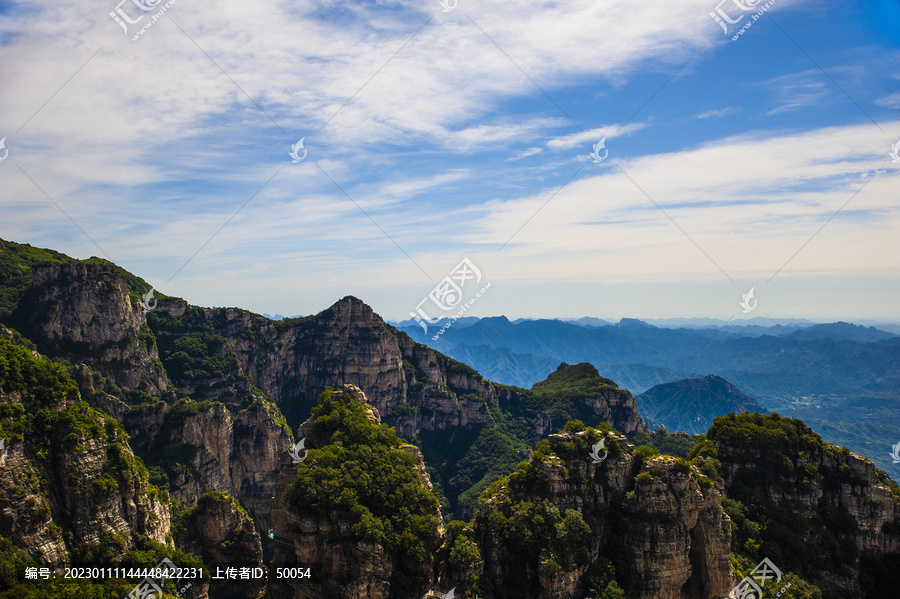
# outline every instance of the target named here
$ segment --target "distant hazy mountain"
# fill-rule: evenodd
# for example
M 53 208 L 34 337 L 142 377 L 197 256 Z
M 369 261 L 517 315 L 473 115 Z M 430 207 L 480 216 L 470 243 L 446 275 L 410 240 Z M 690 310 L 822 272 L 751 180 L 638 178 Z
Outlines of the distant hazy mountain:
M 881 393 L 900 388 L 900 337 L 884 331 L 843 323 L 813 326 L 792 330 L 786 325 L 735 327 L 712 329 L 658 327 L 636 319 L 623 319 L 615 325 L 585 326 L 558 320 L 528 320 L 516 324 L 501 316 L 481 319 L 468 326 L 451 326 L 436 340 L 432 339 L 439 329 L 429 326 L 427 335 L 420 327 L 399 327 L 415 340 L 468 363 L 493 381 L 527 387 L 546 377 L 561 362 L 594 364 L 603 375 L 614 379 L 634 393 L 640 393 L 656 384 L 713 373 L 731 381 L 760 400 L 835 394 Z
M 817 325 L 793 332 L 789 336 L 795 339 L 812 340 L 829 338 L 837 340 L 848 340 L 864 342 L 876 341 L 896 337 L 895 333 L 880 330 L 872 326 L 868 327 L 841 322 Z
M 756 412 L 767 413 L 754 399 L 723 378 L 713 375 L 700 378 L 684 379 L 654 386 L 642 394 L 635 396 L 640 414 L 645 421 L 655 427 L 665 425 L 669 432 L 682 431 L 694 434 L 706 433 L 714 418 L 730 413 Z

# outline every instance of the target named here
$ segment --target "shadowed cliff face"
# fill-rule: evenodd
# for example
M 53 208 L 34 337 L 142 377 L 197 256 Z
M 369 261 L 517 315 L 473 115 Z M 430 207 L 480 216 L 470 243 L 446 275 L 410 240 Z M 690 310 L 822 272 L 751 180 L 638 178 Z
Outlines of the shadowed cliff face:
M 822 441 L 816 433 L 799 420 L 772 415 L 748 414 L 737 416 L 730 414 L 716 420 L 707 434 L 706 448 L 696 448 L 700 452 L 719 458 L 726 491 L 742 519 L 738 537 L 742 545 L 751 536 L 747 531 L 765 522 L 752 536 L 760 552 L 785 568 L 795 571 L 820 587 L 826 596 L 866 596 L 888 572 L 884 565 L 873 565 L 886 558 L 896 560 L 900 549 L 900 495 L 889 487 L 891 481 L 866 458 Z
M 107 269 L 83 264 L 61 265 L 52 264 L 35 266 L 32 281 L 10 319 L 21 333 L 35 343 L 40 351 L 48 355 L 65 357 L 77 362 L 84 362 L 101 371 L 126 392 L 138 390 L 154 395 L 166 389 L 167 383 L 165 372 L 160 366 L 155 346 L 147 343 L 144 314 L 139 301 L 130 291 L 126 281 Z
M 608 455 L 599 465 L 590 457 L 591 447 L 602 437 L 593 430 L 553 434 L 537 447 L 531 460 L 502 484 L 493 488 L 490 498 L 476 516 L 476 527 L 486 570 L 498 598 L 526 597 L 540 599 L 577 598 L 599 592 L 596 568 L 603 563 L 615 564 L 618 579 L 625 581 L 629 595 L 649 599 L 708 598 L 726 596 L 732 585 L 730 556 L 731 522 L 720 506 L 722 496 L 714 486 L 699 487 L 700 472 L 665 456 L 644 463 L 631 453 L 624 437 L 613 434 L 604 437 Z M 638 473 L 652 471 L 656 474 L 635 480 Z
M 149 486 L 147 470 L 136 462 L 124 431 L 118 422 L 82 401 L 75 384 L 59 366 L 7 341 L 13 335 L 0 325 L 0 424 L 4 445 L 0 457 L 0 535 L 14 539 L 28 548 L 32 556 L 57 567 L 87 558 L 98 545 L 115 538 L 119 556 L 134 547 L 138 536 L 144 536 L 159 543 L 168 543 L 170 504 L 167 494 Z

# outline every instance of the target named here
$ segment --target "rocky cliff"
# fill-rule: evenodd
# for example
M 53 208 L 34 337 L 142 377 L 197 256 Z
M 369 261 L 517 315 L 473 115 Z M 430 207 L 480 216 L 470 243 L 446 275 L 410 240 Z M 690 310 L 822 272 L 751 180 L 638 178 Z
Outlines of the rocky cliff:
M 298 436 L 305 440 L 306 452 L 284 453 L 276 498 L 272 508 L 273 535 L 277 543 L 274 560 L 275 576 L 270 578 L 267 596 L 273 599 L 297 599 L 313 596 L 338 599 L 358 599 L 421 598 L 433 582 L 433 552 L 440 544 L 443 530 L 438 506 L 419 449 L 402 442 L 386 427 L 381 426 L 377 408 L 366 403 L 366 396 L 357 386 L 348 384 L 333 392 L 326 392 L 312 417 L 299 428 Z M 304 576 L 303 568 L 310 568 L 311 576 Z
M 206 491 L 198 500 L 196 505 L 178 515 L 174 536 L 176 544 L 185 551 L 201 556 L 204 563 L 213 576 L 221 576 L 220 572 L 230 567 L 259 567 L 263 565 L 262 547 L 252 518 L 233 497 L 214 491 Z M 209 590 L 210 596 L 220 599 L 255 599 L 265 584 L 260 580 L 246 580 L 238 582 L 214 579 Z
M 717 461 L 738 527 L 736 548 L 758 559 L 766 556 L 782 568 L 794 570 L 821 588 L 826 597 L 868 597 L 889 572 L 887 564 L 897 562 L 900 548 L 900 489 L 868 459 L 827 443 L 801 421 L 772 414 L 730 414 L 715 420 L 707 435 L 707 440 L 693 451 L 696 456 L 706 455 Z
M 41 264 L 34 266 L 31 281 L 9 319 L 16 329 L 35 344 L 43 353 L 89 364 L 109 377 L 125 392 L 142 391 L 153 396 L 166 389 L 167 380 L 146 326 L 142 306 L 126 280 L 111 265 L 75 264 Z
M 722 497 L 715 485 L 700 486 L 701 473 L 683 461 L 660 457 L 646 462 L 634 456 L 624 437 L 611 433 L 603 436 L 593 429 L 551 435 L 537 447 L 530 461 L 506 480 L 491 489 L 490 498 L 476 516 L 476 529 L 484 558 L 484 575 L 478 586 L 495 597 L 578 598 L 625 591 L 629 597 L 651 598 L 718 597 L 726 595 L 732 586 L 730 556 L 731 522 L 720 506 Z M 603 438 L 607 455 L 599 464 L 591 456 L 591 450 Z
M 126 432 L 115 419 L 92 408 L 82 400 L 75 384 L 61 367 L 44 359 L 36 352 L 10 343 L 11 332 L 4 328 L 0 340 L 0 433 L 3 441 L 0 462 L 0 536 L 14 539 L 27 549 L 32 558 L 56 568 L 101 557 L 110 560 L 121 557 L 144 539 L 169 546 L 170 500 L 167 492 L 149 484 L 147 471 L 132 453 Z

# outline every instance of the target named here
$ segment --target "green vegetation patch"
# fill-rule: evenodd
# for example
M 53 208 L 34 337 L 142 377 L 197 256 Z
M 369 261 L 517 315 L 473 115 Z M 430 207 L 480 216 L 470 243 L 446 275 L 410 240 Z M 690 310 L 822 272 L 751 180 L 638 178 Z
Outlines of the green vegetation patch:
M 766 556 L 784 570 L 791 570 L 813 580 L 823 572 L 848 575 L 858 565 L 860 556 L 854 539 L 858 532 L 857 522 L 845 507 L 832 508 L 826 500 L 814 504 L 812 517 L 804 518 L 797 515 L 808 511 L 809 494 L 817 483 L 825 489 L 837 489 L 842 478 L 849 475 L 838 470 L 826 472 L 816 466 L 829 453 L 840 454 L 843 450 L 829 445 L 800 420 L 782 417 L 776 414 L 731 414 L 715 419 L 706 436 L 700 440 L 690 454 L 705 472 L 715 476 L 720 471 L 734 473 L 728 483 L 728 498 L 721 504 L 733 521 L 732 553 L 755 563 Z
M 25 291 L 31 285 L 33 269 L 37 264 L 73 264 L 77 261 L 63 254 L 53 251 L 7 241 L 0 239 L 0 321 L 3 321 L 14 311 Z
M 5 338 L 0 338 L 0 387 L 5 393 L 24 392 L 27 397 L 31 396 L 41 406 L 49 406 L 62 400 L 75 400 L 78 396 L 77 384 L 69 377 L 65 368 L 47 360 L 35 358 L 28 349 L 15 345 Z
M 383 546 L 395 565 L 390 579 L 392 592 L 399 597 L 412 597 L 422 593 L 428 582 L 423 570 L 431 563 L 430 549 L 439 525 L 436 516 L 439 506 L 436 496 L 424 487 L 416 471 L 417 460 L 402 448 L 403 443 L 390 427 L 369 422 L 362 404 L 342 394 L 326 390 L 313 410 L 314 430 L 310 437 L 328 440 L 323 447 L 309 449 L 308 456 L 297 469 L 297 480 L 288 490 L 287 497 L 299 513 L 312 513 L 325 520 L 351 522 L 355 540 Z

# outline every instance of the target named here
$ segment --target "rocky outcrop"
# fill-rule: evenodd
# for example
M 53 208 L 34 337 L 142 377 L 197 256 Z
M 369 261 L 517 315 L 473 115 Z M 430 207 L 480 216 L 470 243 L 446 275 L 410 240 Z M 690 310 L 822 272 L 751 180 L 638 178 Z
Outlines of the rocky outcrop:
M 422 429 L 434 430 L 492 422 L 485 402 L 496 401 L 496 393 L 492 385 L 471 369 L 413 341 L 383 321 L 367 304 L 349 295 L 318 315 L 298 321 L 275 322 L 242 310 L 193 308 L 179 300 L 162 300 L 149 321 L 161 344 L 166 344 L 175 330 L 182 335 L 188 322 L 195 331 L 213 324 L 217 332 L 226 338 L 228 350 L 238 359 L 239 371 L 278 403 L 289 422 L 298 424 L 304 420 L 321 391 L 346 383 L 357 385 L 400 435 L 412 436 Z M 220 399 L 222 381 L 173 378 L 180 394 L 190 395 L 196 399 Z
M 85 362 L 101 371 L 126 392 L 138 390 L 154 395 L 163 391 L 167 385 L 166 375 L 158 361 L 157 351 L 145 323 L 144 313 L 137 295 L 132 295 L 127 281 L 110 267 L 81 263 L 77 264 L 43 264 L 34 266 L 31 284 L 10 319 L 21 333 L 35 343 L 44 354 L 69 358 L 76 362 Z
M 653 459 L 642 467 L 643 472 L 656 472 L 652 479 L 635 486 L 633 500 L 629 501 L 623 543 L 635 564 L 639 565 L 640 597 L 663 599 L 703 599 L 727 595 L 733 585 L 731 570 L 731 521 L 721 508 L 722 495 L 716 487 L 702 491 L 694 477 L 698 473 L 677 464 L 673 458 L 666 456 Z
M 731 522 L 720 506 L 722 495 L 713 485 L 703 489 L 696 480 L 702 476 L 696 469 L 670 458 L 658 458 L 646 464 L 625 450 L 626 438 L 613 434 L 606 436 L 607 457 L 599 464 L 590 458 L 590 448 L 595 442 L 585 431 L 549 435 L 549 445 L 538 449 L 526 468 L 522 468 L 498 489 L 476 517 L 485 570 L 497 597 L 572 598 L 584 598 L 593 583 L 591 571 L 605 559 L 615 563 L 620 578 L 630 571 L 634 587 L 626 589 L 629 595 L 645 599 L 710 599 L 726 595 L 733 585 L 730 558 Z M 550 517 L 560 520 L 551 530 L 565 530 L 557 539 L 547 539 L 530 552 L 527 546 L 518 555 L 524 566 L 512 571 L 507 546 L 520 542 L 519 526 L 533 527 L 536 535 Z M 529 513 L 543 514 L 529 521 Z M 521 519 L 519 525 L 506 524 Z
M 0 455 L 0 535 L 13 539 L 36 560 L 58 567 L 89 556 L 99 546 L 115 545 L 120 555 L 134 547 L 139 536 L 169 545 L 170 503 L 167 493 L 149 485 L 147 472 L 135 459 L 123 428 L 112 418 L 93 409 L 82 401 L 74 384 L 60 367 L 23 348 L 11 347 L 4 339 L 5 364 L 13 367 L 0 370 L 10 378 L 0 380 L 0 426 L 3 430 L 3 446 Z M 24 414 L 32 416 L 28 430 L 21 426 Z
M 300 513 L 293 507 L 289 498 L 291 489 L 296 483 L 298 465 L 288 452 L 281 456 L 281 473 L 272 510 L 272 526 L 276 547 L 273 565 L 285 572 L 295 572 L 299 569 L 310 568 L 311 577 L 302 576 L 291 579 L 280 577 L 270 578 L 266 596 L 271 599 L 304 599 L 310 595 L 333 599 L 388 599 L 402 596 L 391 589 L 391 578 L 398 566 L 382 546 L 361 541 L 355 527 L 359 522 Z M 368 404 L 364 393 L 356 385 L 344 384 L 331 397 L 343 397 L 359 403 L 365 408 L 368 420 L 374 424 L 380 424 L 381 420 L 378 409 Z M 298 429 L 298 436 L 306 440 L 309 447 L 324 447 L 332 440 L 316 424 L 315 419 L 310 419 Z M 415 469 L 421 485 L 430 491 L 431 487 L 421 454 L 416 447 L 405 444 L 399 448 L 412 455 L 415 461 Z M 439 527 L 437 535 L 430 543 L 435 547 L 440 544 L 443 529 Z M 429 570 L 421 573 L 430 579 L 432 575 Z M 440 512 L 436 511 L 433 517 L 440 521 Z
M 270 557 L 274 543 L 264 534 L 270 527 L 270 508 L 278 478 L 279 455 L 293 444 L 289 432 L 276 407 L 260 396 L 247 408 L 235 414 L 220 403 L 182 402 L 169 406 L 163 402 L 130 410 L 124 419 L 130 430 L 143 431 L 132 440 L 136 451 L 147 457 L 148 463 L 159 465 L 168 472 L 170 485 L 174 499 L 192 504 L 207 490 L 212 489 L 240 499 L 251 515 Z
M 225 569 L 231 567 L 262 567 L 262 547 L 252 519 L 234 498 L 215 492 L 207 492 L 200 497 L 196 505 L 177 517 L 182 524 L 175 538 L 177 546 L 183 550 L 202 557 L 204 564 L 214 576 L 221 575 L 217 568 Z M 262 589 L 264 583 L 260 580 L 220 581 L 213 578 L 208 592 L 216 599 L 254 599 Z
M 748 519 L 768 518 L 770 525 L 756 535 L 757 541 L 778 549 L 781 568 L 794 570 L 821 588 L 825 596 L 859 597 L 865 594 L 860 582 L 872 577 L 864 571 L 864 563 L 877 564 L 886 559 L 895 561 L 900 550 L 900 493 L 891 489 L 892 481 L 868 459 L 841 448 L 822 442 L 818 435 L 799 420 L 781 417 L 777 414 L 730 414 L 717 420 L 707 435 L 715 448 L 713 453 L 721 462 L 721 471 L 728 497 L 744 503 Z

